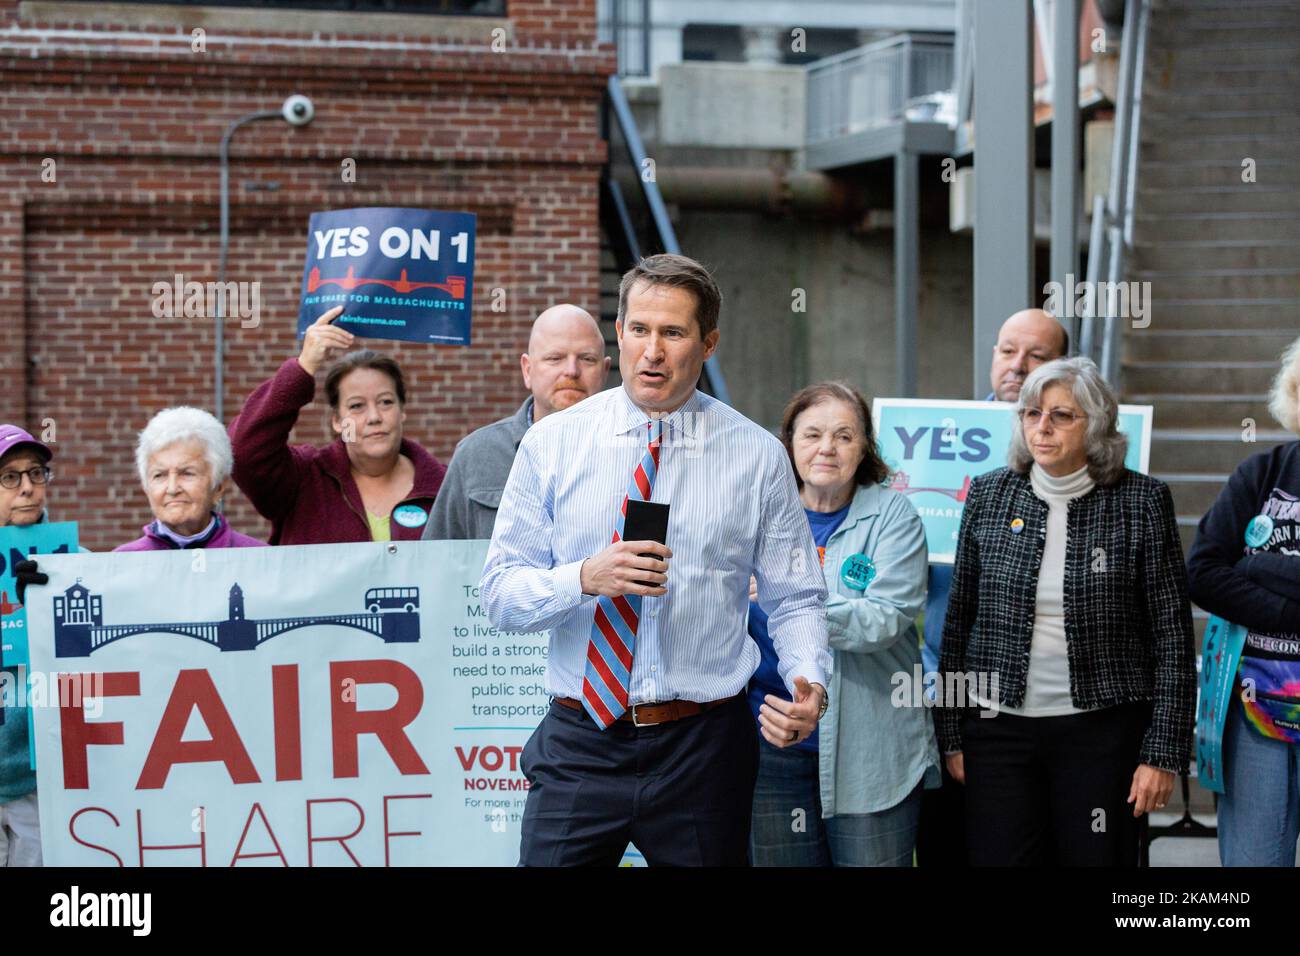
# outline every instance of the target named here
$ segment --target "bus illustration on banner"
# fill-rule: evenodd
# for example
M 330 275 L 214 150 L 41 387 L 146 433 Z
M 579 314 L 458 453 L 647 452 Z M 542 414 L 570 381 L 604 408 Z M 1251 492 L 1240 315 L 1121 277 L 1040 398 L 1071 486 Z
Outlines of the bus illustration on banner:
M 365 595 L 365 606 L 372 614 L 390 610 L 399 610 L 409 613 L 415 612 L 419 606 L 419 589 L 414 587 L 407 588 L 374 588 L 367 591 Z

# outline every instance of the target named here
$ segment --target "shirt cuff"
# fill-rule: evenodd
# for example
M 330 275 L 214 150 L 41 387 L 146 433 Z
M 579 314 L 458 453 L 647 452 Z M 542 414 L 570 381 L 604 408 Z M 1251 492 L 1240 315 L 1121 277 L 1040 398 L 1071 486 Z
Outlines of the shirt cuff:
M 588 596 L 582 592 L 580 574 L 581 567 L 586 559 L 583 559 L 555 568 L 553 574 L 553 582 L 556 594 L 568 598 L 576 604 Z
M 826 674 L 814 663 L 810 662 L 803 664 L 798 664 L 791 669 L 787 676 L 786 684 L 793 700 L 795 696 L 795 678 L 802 676 L 811 684 L 820 684 L 829 694 L 829 680 Z

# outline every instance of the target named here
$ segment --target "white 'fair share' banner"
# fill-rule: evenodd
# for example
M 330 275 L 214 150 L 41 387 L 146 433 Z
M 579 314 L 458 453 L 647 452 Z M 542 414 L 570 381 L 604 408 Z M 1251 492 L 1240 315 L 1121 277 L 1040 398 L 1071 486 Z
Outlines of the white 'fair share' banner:
M 519 767 L 522 748 L 544 712 L 545 634 L 503 634 L 490 627 L 476 596 L 487 544 L 481 540 L 300 546 L 200 551 L 51 556 L 40 560 L 51 582 L 27 591 L 33 671 L 53 675 L 103 674 L 102 682 L 65 678 L 101 695 L 35 709 L 38 784 L 45 863 L 52 866 L 405 865 L 511 865 L 516 863 L 527 783 Z

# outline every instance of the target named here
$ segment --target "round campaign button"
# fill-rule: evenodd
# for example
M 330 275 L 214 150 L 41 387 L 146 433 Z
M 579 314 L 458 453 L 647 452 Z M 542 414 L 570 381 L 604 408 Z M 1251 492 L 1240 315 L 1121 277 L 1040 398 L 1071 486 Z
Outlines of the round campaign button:
M 1011 533 L 1015 534 L 1019 534 L 1023 531 L 1025 523 L 1022 518 L 1017 517 L 1011 521 L 1010 526 Z
M 1250 521 L 1245 532 L 1245 541 L 1248 546 L 1254 548 L 1261 547 L 1268 542 L 1274 529 L 1273 519 L 1267 514 L 1259 514 Z
M 393 511 L 393 518 L 401 525 L 408 528 L 415 528 L 423 526 L 428 521 L 428 515 L 420 506 L 407 504 L 400 506 Z
M 864 554 L 858 553 L 846 558 L 841 566 L 841 579 L 846 586 L 855 590 L 865 590 L 876 575 L 876 569 L 872 560 Z

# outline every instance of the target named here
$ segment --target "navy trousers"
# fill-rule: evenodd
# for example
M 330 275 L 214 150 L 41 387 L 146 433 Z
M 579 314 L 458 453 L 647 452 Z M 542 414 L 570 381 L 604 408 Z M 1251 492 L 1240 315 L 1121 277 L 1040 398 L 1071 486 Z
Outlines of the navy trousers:
M 616 866 L 630 841 L 636 845 L 651 866 L 745 866 L 758 761 L 758 735 L 753 715 L 743 694 L 734 700 L 693 717 L 641 729 L 621 720 L 602 732 L 587 714 L 554 703 L 522 752 L 522 771 L 531 784 L 522 821 L 521 866 Z

